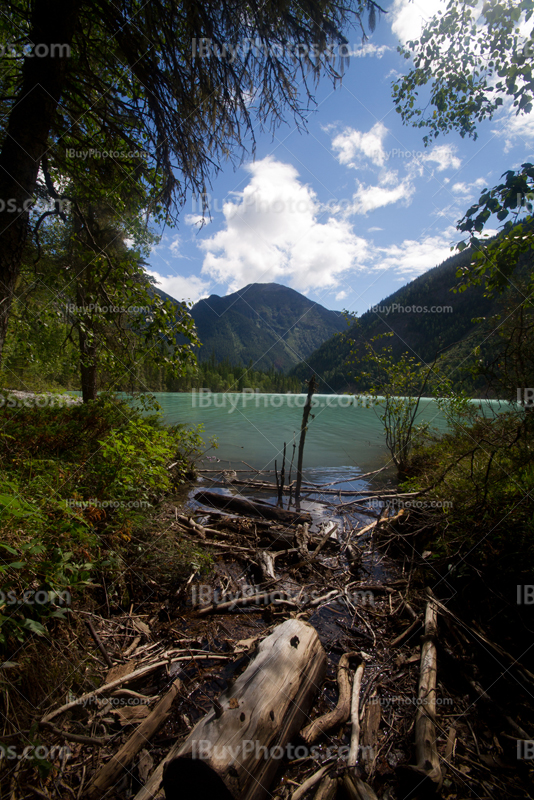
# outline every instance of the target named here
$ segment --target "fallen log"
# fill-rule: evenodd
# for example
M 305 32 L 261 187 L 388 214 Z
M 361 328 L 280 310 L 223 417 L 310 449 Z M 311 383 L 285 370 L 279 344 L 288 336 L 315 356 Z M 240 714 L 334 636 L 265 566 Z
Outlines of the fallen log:
M 436 741 L 436 695 L 437 673 L 437 651 L 436 647 L 437 627 L 437 606 L 432 597 L 427 603 L 425 617 L 425 633 L 421 650 L 418 704 L 415 721 L 415 732 L 416 764 L 409 766 L 402 771 L 406 774 L 410 772 L 414 773 L 418 782 L 417 787 L 418 794 L 433 794 L 439 791 L 443 782 L 443 778 Z
M 362 661 L 355 672 L 353 684 L 351 704 L 350 711 L 352 726 L 349 756 L 348 755 L 347 766 L 352 769 L 356 767 L 359 759 L 359 742 L 360 734 L 359 711 L 359 699 L 363 674 L 366 662 Z
M 199 491 L 194 495 L 194 499 L 200 503 L 229 511 L 233 511 L 247 515 L 258 516 L 264 519 L 276 520 L 289 523 L 307 522 L 311 523 L 311 517 L 308 513 L 302 512 L 297 513 L 288 511 L 268 504 L 250 500 L 232 495 L 227 495 L 209 491 Z
M 261 800 L 269 795 L 269 787 L 279 766 L 287 744 L 301 728 L 308 715 L 312 701 L 325 675 L 326 655 L 314 627 L 302 621 L 291 619 L 280 625 L 259 645 L 255 659 L 237 679 L 219 698 L 213 710 L 200 720 L 172 758 L 167 761 L 163 770 L 163 783 L 166 800 L 196 800 L 203 798 L 222 800 Z
M 337 707 L 332 711 L 314 720 L 301 731 L 301 737 L 307 744 L 311 744 L 317 740 L 321 734 L 337 725 L 343 724 L 348 719 L 350 711 L 351 693 L 351 683 L 349 671 L 349 659 L 354 656 L 358 656 L 360 653 L 350 652 L 342 655 L 339 662 L 337 677 L 339 692 Z
M 181 681 L 176 679 L 169 690 L 163 697 L 151 713 L 135 730 L 119 750 L 94 776 L 85 795 L 90 800 L 95 800 L 103 795 L 110 787 L 116 783 L 122 773 L 130 764 L 139 751 L 145 746 L 157 730 L 167 719 L 175 697 L 181 687 Z

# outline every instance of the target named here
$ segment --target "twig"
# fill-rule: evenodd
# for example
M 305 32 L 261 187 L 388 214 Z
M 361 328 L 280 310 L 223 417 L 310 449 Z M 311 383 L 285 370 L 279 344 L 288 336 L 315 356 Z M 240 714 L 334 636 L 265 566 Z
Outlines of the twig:
M 86 620 L 86 624 L 89 630 L 92 637 L 99 649 L 108 667 L 111 668 L 113 667 L 113 663 L 111 659 L 103 645 L 90 620 Z

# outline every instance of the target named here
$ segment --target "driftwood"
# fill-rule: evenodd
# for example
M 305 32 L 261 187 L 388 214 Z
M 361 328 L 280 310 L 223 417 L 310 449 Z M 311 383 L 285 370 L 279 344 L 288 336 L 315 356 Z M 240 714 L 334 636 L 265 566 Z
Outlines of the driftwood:
M 361 779 L 358 767 L 359 755 L 360 726 L 359 717 L 359 699 L 363 674 L 366 662 L 362 661 L 355 672 L 353 684 L 350 715 L 352 724 L 351 740 L 347 764 L 348 771 L 344 777 L 344 786 L 349 796 L 361 800 L 376 800 L 376 796 L 372 788 Z
M 167 800 L 198 800 L 202 798 L 217 798 L 221 800 L 261 800 L 269 795 L 269 787 L 279 766 L 286 745 L 300 729 L 309 712 L 313 699 L 324 677 L 326 668 L 326 655 L 313 626 L 292 618 L 280 625 L 259 645 L 255 659 L 230 687 L 220 696 L 215 708 L 199 721 L 173 758 L 167 761 L 163 774 L 163 783 Z
M 350 747 L 349 754 L 346 765 L 350 768 L 354 768 L 358 762 L 360 729 L 359 718 L 359 698 L 361 687 L 361 683 L 366 662 L 362 661 L 356 670 L 354 677 L 350 713 L 352 726 Z
M 193 496 L 197 502 L 231 511 L 242 513 L 246 515 L 258 516 L 264 519 L 276 520 L 289 523 L 300 522 L 311 522 L 311 516 L 307 513 L 298 513 L 285 510 L 266 503 L 262 503 L 231 495 L 227 495 L 209 491 L 199 491 Z
M 163 697 L 148 717 L 141 723 L 113 757 L 97 772 L 84 796 L 91 800 L 95 800 L 103 795 L 109 787 L 115 784 L 123 771 L 127 768 L 137 754 L 147 743 L 156 731 L 167 720 L 173 700 L 181 687 L 181 681 L 176 679 L 169 690 Z
M 303 525 L 298 525 L 294 537 L 294 545 L 298 550 L 302 559 L 306 562 L 309 558 L 308 548 L 310 537 L 308 529 L 308 524 L 304 523 Z
M 302 783 L 293 793 L 290 800 L 301 800 L 307 793 L 311 789 L 324 778 L 325 775 L 331 767 L 331 765 L 321 768 Z
M 324 776 L 314 797 L 314 800 L 332 800 L 336 797 L 338 785 L 338 778 L 330 775 Z
M 353 774 L 346 773 L 343 779 L 343 786 L 347 797 L 351 800 L 378 800 L 378 799 L 372 788 L 366 783 L 358 777 Z
M 415 724 L 416 765 L 406 768 L 405 773 L 410 771 L 416 774 L 419 781 L 418 788 L 418 793 L 435 793 L 442 787 L 443 777 L 436 742 L 436 704 L 437 658 L 436 642 L 437 630 L 437 604 L 430 598 L 426 606 L 425 621 L 425 632 L 421 651 L 418 702 Z
M 348 719 L 350 711 L 351 689 L 351 684 L 349 672 L 349 658 L 360 654 L 352 652 L 341 655 L 339 663 L 337 676 L 339 691 L 338 703 L 334 710 L 314 720 L 301 731 L 301 737 L 307 744 L 311 744 L 317 740 L 321 734 L 337 725 L 343 724 Z
M 165 660 L 150 664 L 105 684 L 75 700 L 71 701 L 52 711 L 43 717 L 40 724 L 47 723 L 60 714 L 76 706 L 88 704 L 94 698 L 105 692 L 109 691 L 113 688 L 136 679 L 149 673 L 163 666 L 169 666 L 169 660 Z
M 259 550 L 257 554 L 257 561 L 258 565 L 261 570 L 264 580 L 272 579 L 276 578 L 275 572 L 274 559 L 272 554 L 265 550 Z

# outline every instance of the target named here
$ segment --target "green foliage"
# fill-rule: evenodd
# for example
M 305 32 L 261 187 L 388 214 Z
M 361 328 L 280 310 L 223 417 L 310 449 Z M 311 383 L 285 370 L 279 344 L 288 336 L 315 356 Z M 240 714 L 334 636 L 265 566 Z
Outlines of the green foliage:
M 534 567 L 534 520 L 530 498 L 534 489 L 534 455 L 532 447 L 533 417 L 520 409 L 501 411 L 494 416 L 478 415 L 432 443 L 426 442 L 415 449 L 411 465 L 412 480 L 404 488 L 425 490 L 424 499 L 429 507 L 433 501 L 439 509 L 423 515 L 425 529 L 424 538 L 418 542 L 418 549 L 430 549 L 445 578 L 455 591 L 469 593 L 471 600 L 476 600 L 475 585 L 487 587 L 478 592 L 486 613 L 493 596 L 498 609 L 502 597 L 515 604 L 516 584 L 529 583 Z
M 370 371 L 362 375 L 372 381 L 369 391 L 372 404 L 384 426 L 386 445 L 399 472 L 403 475 L 409 462 L 411 451 L 416 440 L 427 432 L 428 427 L 426 423 L 416 423 L 421 398 L 426 382 L 421 375 L 421 364 L 404 352 L 399 359 L 394 357 L 391 345 L 379 349 L 374 345 L 384 337 L 388 338 L 394 334 L 382 334 L 365 343 L 366 354 L 363 360 L 358 358 L 358 364 L 366 363 Z
M 531 113 L 533 96 L 532 59 L 534 52 L 534 30 L 531 26 L 526 36 L 521 35 L 519 26 L 524 14 L 526 23 L 530 21 L 534 8 L 532 0 L 506 0 L 496 3 L 484 2 L 481 9 L 477 0 L 449 0 L 446 10 L 431 18 L 423 30 L 420 40 L 408 42 L 407 47 L 398 49 L 405 59 L 413 58 L 413 66 L 407 74 L 393 83 L 393 99 L 403 120 L 417 127 L 426 127 L 431 132 L 423 138 L 426 144 L 441 133 L 457 130 L 462 136 L 469 135 L 476 139 L 476 123 L 493 116 L 506 98 L 512 98 L 516 113 Z M 421 90 L 429 86 L 429 92 L 420 97 Z
M 67 614 L 70 603 L 63 602 L 66 593 L 78 603 L 86 587 L 97 587 L 100 573 L 107 573 L 109 578 L 120 575 L 119 568 L 133 531 L 157 501 L 171 493 L 192 474 L 195 459 L 204 449 L 199 429 L 163 428 L 154 412 L 154 404 L 150 398 L 140 397 L 131 405 L 104 394 L 97 401 L 64 407 L 11 408 L 8 402 L 0 409 L 0 588 L 0 645 L 7 645 L 11 639 L 22 640 L 28 633 L 45 634 L 47 625 Z M 48 593 L 46 602 L 31 602 L 34 592 Z

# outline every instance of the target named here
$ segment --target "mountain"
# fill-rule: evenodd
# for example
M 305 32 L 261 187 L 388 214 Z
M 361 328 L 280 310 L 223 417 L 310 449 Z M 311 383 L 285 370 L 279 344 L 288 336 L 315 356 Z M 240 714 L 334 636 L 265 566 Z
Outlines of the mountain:
M 438 352 L 447 348 L 447 358 L 452 370 L 459 365 L 474 347 L 471 337 L 482 340 L 484 335 L 472 318 L 488 316 L 497 312 L 499 307 L 496 301 L 485 298 L 483 286 L 470 287 L 460 293 L 451 291 L 459 282 L 457 271 L 471 262 L 472 252 L 468 248 L 420 276 L 382 301 L 359 318 L 357 325 L 323 343 L 303 364 L 297 365 L 291 373 L 305 381 L 314 372 L 321 380 L 321 390 L 338 392 L 368 389 L 364 380 L 358 379 L 356 366 L 351 351 L 363 352 L 362 343 L 379 334 L 393 332 L 394 336 L 385 340 L 385 344 L 392 345 L 394 354 L 398 356 L 407 351 L 419 361 L 431 363 Z M 440 307 L 441 311 L 430 311 Z
M 251 360 L 256 369 L 266 370 L 273 368 L 286 372 L 306 358 L 324 342 L 335 334 L 346 329 L 346 322 L 343 314 L 325 308 L 292 289 L 275 283 L 259 284 L 255 283 L 225 297 L 213 295 L 196 303 L 191 310 L 202 346 L 197 354 L 200 362 L 205 362 L 214 357 L 216 364 L 227 358 L 231 363 L 247 365 Z

